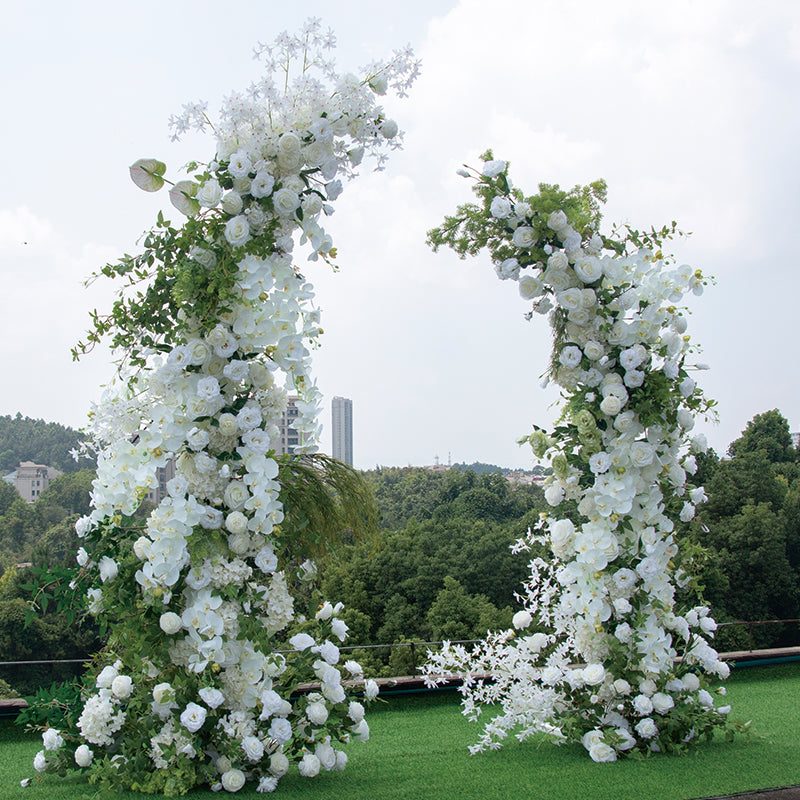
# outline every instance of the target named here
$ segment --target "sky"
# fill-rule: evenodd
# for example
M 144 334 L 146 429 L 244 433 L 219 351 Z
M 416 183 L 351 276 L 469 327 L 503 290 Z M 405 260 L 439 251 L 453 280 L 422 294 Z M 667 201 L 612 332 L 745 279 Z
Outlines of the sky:
M 243 89 L 261 74 L 251 49 L 315 15 L 337 33 L 339 70 L 349 72 L 410 43 L 422 61 L 422 74 L 406 99 L 385 98 L 385 108 L 405 132 L 404 146 L 379 174 L 366 167 L 346 188 L 327 227 L 338 249 L 339 272 L 298 255 L 298 263 L 315 286 L 325 331 L 313 368 L 324 398 L 322 450 L 330 451 L 330 399 L 337 394 L 353 399 L 355 465 L 360 468 L 482 461 L 509 467 L 533 467 L 531 451 L 515 443 L 536 424 L 547 428 L 559 414 L 555 387 L 539 388 L 553 340 L 546 319 L 524 320 L 525 306 L 512 282 L 498 282 L 486 254 L 462 261 L 450 252 L 433 253 L 425 244 L 426 232 L 473 195 L 456 170 L 488 148 L 511 163 L 511 177 L 528 194 L 542 181 L 568 187 L 604 178 L 609 188 L 603 231 L 620 222 L 642 229 L 674 221 L 689 235 L 672 244 L 676 258 L 716 278 L 702 297 L 690 299 L 690 331 L 712 369 L 700 374 L 700 386 L 718 402 L 719 422 L 697 425 L 721 454 L 755 414 L 776 408 L 800 431 L 796 321 L 800 297 L 796 251 L 800 212 L 800 4 L 793 0 L 762 0 L 757 9 L 741 0 L 601 0 L 407 0 L 402 4 L 322 0 L 296 4 L 246 0 L 33 2 L 6 8 L 0 39 L 0 78 L 6 123 L 0 129 L 4 190 L 0 198 L 0 365 L 0 411 L 80 427 L 114 369 L 112 355 L 102 347 L 75 363 L 69 351 L 89 327 L 89 311 L 110 309 L 114 284 L 82 285 L 89 273 L 135 249 L 168 197 L 143 193 L 129 179 L 128 166 L 142 156 L 164 160 L 173 178 L 186 161 L 212 159 L 215 142 L 199 135 L 171 143 L 166 120 L 187 102 L 206 99 L 213 111 L 229 91 Z

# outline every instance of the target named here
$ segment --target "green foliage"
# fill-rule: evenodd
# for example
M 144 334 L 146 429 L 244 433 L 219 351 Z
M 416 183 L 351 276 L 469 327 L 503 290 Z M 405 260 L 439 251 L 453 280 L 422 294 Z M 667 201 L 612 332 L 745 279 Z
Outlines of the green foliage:
M 483 638 L 489 630 L 502 630 L 511 627 L 512 610 L 508 606 L 499 611 L 484 595 L 469 595 L 459 581 L 448 575 L 444 580 L 444 584 L 430 608 L 426 616 L 433 640 L 465 640 Z
M 566 192 L 556 184 L 539 184 L 539 193 L 526 198 L 518 188 L 510 188 L 505 173 L 501 173 L 495 177 L 476 182 L 473 188 L 480 202 L 460 205 L 453 216 L 446 216 L 443 225 L 428 232 L 427 242 L 435 252 L 442 246 L 449 246 L 463 259 L 468 255 L 476 255 L 486 247 L 496 263 L 517 256 L 521 266 L 547 261 L 547 256 L 544 247 L 558 243 L 555 232 L 546 225 L 551 212 L 564 210 L 573 227 L 585 238 L 598 230 L 601 217 L 600 206 L 606 201 L 607 189 L 605 181 L 599 180 L 585 186 L 576 186 Z M 518 249 L 512 247 L 503 239 L 508 230 L 506 221 L 494 218 L 488 210 L 496 194 L 507 195 L 512 202 L 524 202 L 531 206 L 531 225 L 536 233 L 537 244 L 525 258 L 519 258 Z M 493 157 L 491 149 L 481 156 L 482 161 L 490 161 Z

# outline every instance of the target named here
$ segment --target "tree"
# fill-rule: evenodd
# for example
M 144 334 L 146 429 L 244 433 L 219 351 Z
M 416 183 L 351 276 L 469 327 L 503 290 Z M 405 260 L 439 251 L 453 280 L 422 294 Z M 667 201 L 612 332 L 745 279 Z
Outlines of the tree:
M 730 445 L 728 453 L 734 458 L 748 452 L 764 451 L 768 460 L 773 463 L 797 461 L 797 452 L 793 445 L 788 422 L 776 408 L 755 416 L 747 425 L 741 436 Z

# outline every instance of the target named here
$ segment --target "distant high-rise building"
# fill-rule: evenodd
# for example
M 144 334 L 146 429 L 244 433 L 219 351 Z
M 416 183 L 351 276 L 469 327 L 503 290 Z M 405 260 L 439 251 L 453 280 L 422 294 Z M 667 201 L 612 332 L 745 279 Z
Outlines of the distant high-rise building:
M 292 422 L 298 418 L 299 414 L 299 410 L 296 405 L 297 400 L 299 399 L 297 395 L 290 395 L 287 399 L 287 405 L 283 412 L 279 426 L 280 434 L 280 446 L 275 450 L 280 454 L 294 454 L 295 448 L 302 444 L 300 439 L 301 435 L 295 428 L 291 427 Z
M 337 396 L 332 398 L 332 453 L 333 457 L 349 465 L 353 466 L 353 431 L 352 400 Z

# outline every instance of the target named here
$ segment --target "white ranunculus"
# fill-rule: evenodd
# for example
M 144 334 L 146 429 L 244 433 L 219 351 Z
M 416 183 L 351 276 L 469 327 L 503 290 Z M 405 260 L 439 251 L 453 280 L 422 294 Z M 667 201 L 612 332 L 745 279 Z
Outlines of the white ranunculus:
M 181 617 L 177 614 L 173 612 L 165 612 L 160 616 L 159 625 L 162 631 L 168 635 L 172 635 L 179 632 L 182 628 L 182 624 Z

